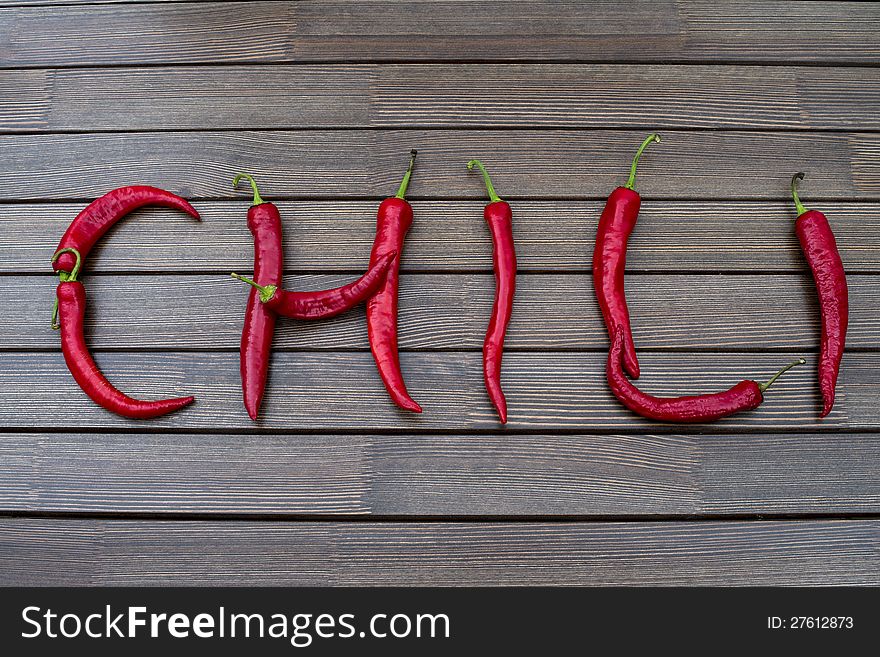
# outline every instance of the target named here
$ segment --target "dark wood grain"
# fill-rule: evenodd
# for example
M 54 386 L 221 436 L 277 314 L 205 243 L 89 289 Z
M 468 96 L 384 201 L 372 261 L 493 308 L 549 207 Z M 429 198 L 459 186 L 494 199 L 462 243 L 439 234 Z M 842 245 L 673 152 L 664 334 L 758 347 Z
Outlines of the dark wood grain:
M 126 183 L 154 184 L 191 198 L 236 198 L 244 206 L 246 194 L 232 190 L 231 178 L 242 169 L 255 175 L 266 198 L 383 198 L 397 191 L 411 148 L 418 148 L 420 155 L 408 194 L 413 199 L 428 197 L 486 199 L 479 177 L 466 171 L 464 163 L 477 155 L 486 162 L 499 193 L 509 198 L 606 198 L 613 188 L 625 182 L 636 146 L 644 139 L 645 131 L 499 130 L 324 130 L 320 131 L 290 131 L 43 135 L 11 135 L 0 140 L 0 179 L 19 183 L 0 186 L 0 200 L 91 199 Z M 788 202 L 791 174 L 804 169 L 808 173 L 802 191 L 805 201 L 880 199 L 880 133 L 804 133 L 794 132 L 664 131 L 664 140 L 640 160 L 637 188 L 645 199 L 770 199 Z
M 880 6 L 875 3 L 661 2 L 221 2 L 0 2 L 0 272 L 6 289 L 0 308 L 0 584 L 636 584 L 880 584 L 880 521 L 845 517 L 880 513 L 880 325 L 876 319 L 880 234 Z M 392 407 L 367 350 L 363 311 L 313 325 L 282 323 L 262 420 L 252 424 L 242 409 L 237 346 L 245 290 L 225 273 L 252 267 L 252 239 L 245 226 L 246 193 L 230 188 L 235 172 L 250 171 L 284 214 L 287 284 L 311 288 L 338 284 L 365 268 L 378 200 L 395 192 L 411 147 L 421 152 L 410 190 L 417 216 L 404 254 L 400 317 L 403 372 L 425 415 L 405 415 Z M 597 217 L 607 193 L 625 180 L 635 147 L 653 129 L 665 137 L 643 157 L 637 187 L 645 202 L 629 251 L 627 285 L 643 369 L 641 388 L 661 395 L 717 390 L 748 376 L 763 380 L 796 355 L 810 360 L 776 384 L 759 410 L 704 427 L 643 422 L 616 403 L 603 380 L 605 338 L 591 289 L 590 264 Z M 47 322 L 55 279 L 46 264 L 69 220 L 90 200 L 116 186 L 152 183 L 194 199 L 205 220 L 199 225 L 168 210 L 139 211 L 105 238 L 88 261 L 89 339 L 106 374 L 125 391 L 148 398 L 192 391 L 199 401 L 179 414 L 147 423 L 122 420 L 94 406 L 72 381 Z M 815 293 L 794 235 L 789 179 L 804 169 L 803 200 L 830 216 L 850 277 L 851 329 L 834 413 L 820 422 L 815 367 L 818 321 Z M 472 156 L 484 159 L 502 196 L 512 201 L 521 275 L 503 375 L 511 412 L 509 430 L 500 431 L 483 386 L 479 351 L 491 300 L 490 241 L 481 213 L 486 190 L 463 166 Z M 782 520 L 817 514 L 841 520 Z
M 49 6 L 66 8 L 70 6 L 87 4 L 90 5 L 108 5 L 139 4 L 145 0 L 0 0 L 0 6 L 9 7 L 44 7 Z M 169 3 L 183 1 L 181 0 L 156 0 L 156 2 Z
M 0 510 L 29 510 L 82 511 L 99 512 L 134 511 L 158 513 L 215 512 L 274 514 L 361 514 L 370 511 L 367 498 L 373 477 L 370 452 L 374 436 L 310 436 L 299 441 L 280 436 L 167 435 L 5 434 L 0 442 L 0 467 L 4 483 L 0 490 Z
M 107 6 L 6 9 L 0 16 L 0 41 L 10 44 L 0 61 L 5 66 L 45 66 L 243 62 L 353 62 L 467 60 L 472 61 L 582 61 L 623 62 L 706 61 L 740 62 L 769 61 L 870 64 L 880 62 L 880 12 L 873 3 L 818 3 L 750 2 L 728 3 L 662 1 L 642 4 L 611 2 L 399 2 L 384 0 L 354 2 L 299 2 L 145 3 L 126 7 Z
M 325 12 L 319 3 L 305 3 L 297 8 L 298 25 L 295 35 L 295 58 L 302 60 L 341 57 L 350 60 L 397 59 L 411 61 L 430 59 L 518 61 L 546 59 L 637 62 L 644 61 L 752 61 L 871 62 L 880 60 L 877 37 L 878 8 L 853 3 L 813 5 L 757 2 L 727 3 L 662 1 L 646 4 L 611 2 L 481 2 L 467 3 L 377 2 L 357 3 L 356 7 L 337 2 L 346 10 Z M 415 36 L 417 48 L 410 39 L 393 38 L 401 34 Z
M 795 210 L 791 202 L 645 201 L 627 251 L 628 272 L 684 271 L 705 272 L 737 271 L 804 273 L 807 268 L 793 229 Z M 85 272 L 226 272 L 253 267 L 253 239 L 245 223 L 247 200 L 195 203 L 204 220 L 198 223 L 167 209 L 137 211 L 102 239 L 85 265 Z M 366 265 L 375 231 L 377 201 L 278 201 L 284 224 L 285 261 L 288 272 L 361 271 Z M 519 272 L 590 272 L 597 220 L 605 201 L 513 201 L 515 235 Z M 491 238 L 482 217 L 483 201 L 413 201 L 415 221 L 408 238 L 401 264 L 404 271 L 455 271 L 486 272 L 491 270 Z M 0 270 L 4 273 L 48 273 L 47 264 L 68 224 L 86 203 L 0 204 Z M 846 203 L 823 201 L 815 203 L 829 217 L 848 272 L 880 273 L 880 203 Z
M 39 128 L 45 125 L 45 117 L 49 110 L 50 102 L 48 95 L 48 79 L 51 75 L 49 71 L 4 71 L 0 75 L 0 131 L 9 130 L 27 130 Z
M 795 507 L 820 512 L 831 509 L 827 505 L 853 498 L 852 510 L 860 508 L 866 511 L 878 500 L 878 471 L 871 463 L 880 445 L 880 438 L 875 434 L 864 436 L 864 442 L 856 434 L 793 436 L 774 435 L 761 439 L 730 440 L 723 437 L 699 437 L 698 442 L 702 462 L 699 471 L 702 511 L 713 513 L 741 513 L 756 508 L 768 513 L 781 512 Z
M 395 585 L 601 585 L 875 585 L 880 583 L 880 521 L 837 521 L 578 523 L 289 523 L 8 519 L 0 521 L 0 577 L 5 585 L 40 585 L 72 583 L 99 585 Z
M 6 100 L 0 107 L 0 130 L 43 131 L 105 131 L 169 129 L 327 128 L 500 127 L 637 128 L 644 129 L 683 128 L 880 129 L 880 69 L 869 67 L 798 67 L 717 65 L 511 64 L 317 64 L 294 66 L 99 68 L 18 71 L 16 76 L 31 95 L 48 99 L 42 112 Z
M 447 516 L 537 516 L 632 517 L 734 514 L 877 513 L 880 508 L 880 440 L 877 434 L 713 435 L 423 435 L 316 435 L 21 433 L 0 436 L 0 511 L 22 513 L 98 513 L 310 515 Z
M 0 353 L 0 425 L 11 428 L 53 428 L 82 429 L 115 428 L 213 430 L 272 430 L 299 431 L 340 429 L 366 431 L 373 429 L 471 431 L 499 428 L 483 387 L 480 353 L 404 352 L 400 360 L 411 392 L 427 411 L 419 416 L 398 411 L 388 399 L 369 353 L 357 352 L 279 353 L 274 355 L 261 422 L 254 424 L 242 410 L 238 354 L 233 352 L 175 353 L 99 353 L 95 359 L 115 385 L 132 395 L 149 399 L 181 393 L 196 394 L 197 402 L 186 410 L 147 423 L 124 420 L 98 408 L 76 387 L 59 353 Z M 604 375 L 605 353 L 510 353 L 505 357 L 503 378 L 511 415 L 508 426 L 511 430 L 606 432 L 670 431 L 676 426 L 644 421 L 619 405 L 608 390 Z M 872 430 L 880 428 L 877 387 L 880 382 L 880 354 L 847 354 L 838 386 L 836 408 L 826 420 L 818 420 L 819 399 L 813 357 L 808 365 L 793 370 L 768 393 L 766 404 L 756 411 L 733 416 L 712 425 L 712 431 L 771 430 Z M 642 389 L 662 395 L 717 391 L 748 377 L 765 380 L 799 352 L 766 354 L 642 354 Z
M 813 279 L 808 275 L 702 275 L 632 275 L 626 282 L 637 347 L 646 350 L 818 351 L 820 314 Z M 96 349 L 195 349 L 238 350 L 249 288 L 223 274 L 195 276 L 94 276 L 87 281 L 90 304 L 87 322 L 89 344 Z M 402 277 L 400 299 L 400 345 L 403 350 L 481 349 L 493 302 L 494 280 L 490 274 L 410 274 Z M 607 338 L 595 298 L 591 274 L 522 274 L 518 276 L 515 310 L 505 344 L 508 350 L 607 350 Z M 38 322 L 47 319 L 57 277 L 5 277 L 6 294 L 0 297 L 0 331 L 15 349 L 53 349 L 58 347 L 58 335 Z M 303 322 L 281 320 L 273 344 L 275 349 L 367 349 L 364 313 L 360 308 L 329 321 Z M 877 276 L 849 276 L 850 325 L 847 347 L 862 350 L 880 350 L 880 320 L 876 312 L 880 299 Z M 356 274 L 333 276 L 287 276 L 286 287 L 297 290 L 328 289 L 355 279 Z M 211 338 L 206 340 L 204 327 L 210 327 Z
M 162 2 L 132 4 L 128 6 L 98 5 L 75 7 L 31 7 L 13 8 L 0 11 L 0 43 L 10 44 L 0 57 L 1 66 L 58 66 L 108 64 L 203 63 L 291 60 L 291 32 L 295 30 L 294 4 L 278 2 Z

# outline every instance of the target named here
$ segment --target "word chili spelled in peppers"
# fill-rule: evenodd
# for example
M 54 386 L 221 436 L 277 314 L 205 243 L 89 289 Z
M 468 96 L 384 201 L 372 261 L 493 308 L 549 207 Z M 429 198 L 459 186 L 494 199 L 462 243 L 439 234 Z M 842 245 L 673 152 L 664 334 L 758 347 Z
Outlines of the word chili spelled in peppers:
M 283 266 L 282 221 L 278 207 L 263 200 L 253 177 L 243 172 L 234 177 L 234 187 L 245 178 L 253 190 L 253 202 L 247 213 L 247 225 L 254 238 L 253 278 L 231 275 L 251 286 L 242 333 L 240 366 L 244 403 L 250 418 L 257 419 L 265 390 L 277 317 L 305 320 L 329 319 L 365 302 L 369 345 L 379 373 L 392 401 L 402 409 L 418 413 L 423 410 L 406 389 L 398 349 L 398 290 L 403 244 L 413 221 L 413 208 L 405 199 L 417 153 L 414 149 L 396 195 L 383 200 L 378 208 L 376 230 L 367 270 L 353 282 L 331 289 L 311 291 L 288 290 L 282 287 Z M 661 139 L 654 133 L 642 141 L 633 158 L 627 182 L 610 193 L 599 220 L 593 256 L 594 290 L 611 341 L 605 373 L 611 391 L 626 408 L 651 420 L 679 422 L 707 422 L 759 407 L 769 386 L 803 358 L 783 368 L 764 385 L 747 379 L 722 392 L 671 398 L 658 397 L 641 392 L 630 380 L 641 375 L 624 288 L 627 245 L 638 219 L 642 199 L 634 189 L 638 162 L 647 146 Z M 90 398 L 105 409 L 128 418 L 154 418 L 192 404 L 192 396 L 145 402 L 125 395 L 103 376 L 90 354 L 83 335 L 86 306 L 86 290 L 78 278 L 85 259 L 102 235 L 127 214 L 149 204 L 177 209 L 199 220 L 199 214 L 185 199 L 155 187 L 132 186 L 115 189 L 89 204 L 68 226 L 51 261 L 59 276 L 52 327 L 61 329 L 62 352 L 73 377 Z M 833 406 L 848 322 L 848 296 L 844 268 L 830 224 L 822 213 L 804 208 L 797 194 L 797 182 L 805 176 L 798 172 L 791 181 L 791 191 L 798 213 L 795 231 L 814 278 L 821 311 L 821 345 L 817 378 L 823 399 L 821 417 L 827 416 Z M 472 159 L 466 167 L 480 170 L 489 198 L 483 213 L 493 239 L 494 302 L 483 345 L 483 372 L 486 389 L 502 424 L 508 421 L 507 401 L 500 382 L 503 351 L 516 288 L 517 261 L 510 205 L 498 196 L 484 164 Z

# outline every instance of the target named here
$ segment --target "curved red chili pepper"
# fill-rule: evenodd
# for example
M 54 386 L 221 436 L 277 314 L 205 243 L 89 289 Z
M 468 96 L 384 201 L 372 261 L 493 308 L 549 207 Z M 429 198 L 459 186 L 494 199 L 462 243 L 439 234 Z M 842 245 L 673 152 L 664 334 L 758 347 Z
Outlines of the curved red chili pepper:
M 629 178 L 625 186 L 616 188 L 609 197 L 599 220 L 593 259 L 593 282 L 598 301 L 610 338 L 619 326 L 623 330 L 624 342 L 624 366 L 631 377 L 638 378 L 640 371 L 632 335 L 629 314 L 624 289 L 624 277 L 628 239 L 636 224 L 641 202 L 640 195 L 633 189 L 637 167 L 641 154 L 650 143 L 661 141 L 660 135 L 651 134 L 642 142 L 633 159 Z
M 821 343 L 818 370 L 819 384 L 823 399 L 823 408 L 819 417 L 826 417 L 834 405 L 836 383 L 844 350 L 848 319 L 848 293 L 845 272 L 833 232 L 825 215 L 815 210 L 807 211 L 798 197 L 796 186 L 798 180 L 804 177 L 804 173 L 797 173 L 792 179 L 791 188 L 798 214 L 795 226 L 795 231 L 813 275 L 818 296 L 821 313 Z
M 484 217 L 489 226 L 493 239 L 493 267 L 496 285 L 493 309 L 483 346 L 483 368 L 485 385 L 502 424 L 507 423 L 507 406 L 500 379 L 505 333 L 511 316 L 515 287 L 517 264 L 512 229 L 512 212 L 510 206 L 497 195 L 487 171 L 479 160 L 471 160 L 467 166 L 470 170 L 476 165 L 481 171 L 491 201 L 484 209 Z
M 256 420 L 261 405 L 268 373 L 276 314 L 260 302 L 259 293 L 255 288 L 250 290 L 242 334 L 240 353 L 240 368 L 245 408 L 252 419 Z M 253 189 L 254 199 L 247 215 L 247 225 L 254 238 L 254 279 L 259 285 L 280 287 L 283 273 L 282 230 L 280 213 L 274 204 L 263 201 L 253 178 L 247 174 L 238 174 L 234 179 L 234 187 L 243 178 L 249 181 Z
M 92 202 L 76 216 L 62 237 L 56 251 L 63 253 L 53 264 L 54 270 L 70 272 L 76 261 L 65 249 L 76 249 L 82 258 L 86 257 L 97 241 L 116 223 L 134 210 L 147 205 L 154 205 L 178 209 L 200 221 L 200 214 L 184 199 L 169 192 L 155 187 L 138 185 L 122 187 L 111 191 Z
M 400 367 L 397 336 L 398 291 L 400 258 L 398 257 L 388 270 L 384 283 L 368 302 L 366 311 L 369 341 L 372 353 L 381 377 L 390 396 L 400 408 L 418 413 L 422 412 L 421 407 L 408 394 Z M 377 215 L 377 229 L 370 260 L 371 267 L 388 254 L 394 252 L 401 254 L 405 236 L 412 223 L 413 215 L 412 207 L 404 198 L 413 168 L 417 151 L 412 150 L 410 163 L 395 197 L 387 198 L 380 204 Z
M 86 295 L 84 286 L 76 279 L 81 263 L 81 256 L 76 249 L 65 249 L 54 254 L 53 263 L 68 253 L 75 261 L 67 279 L 58 284 L 57 293 L 62 351 L 67 365 L 77 383 L 92 400 L 105 409 L 127 418 L 146 419 L 161 416 L 186 406 L 195 400 L 192 396 L 154 401 L 142 401 L 127 396 L 112 385 L 102 374 L 90 354 L 83 335 L 83 328 L 86 306 Z
M 639 390 L 627 377 L 622 368 L 624 337 L 623 329 L 618 327 L 613 336 L 606 367 L 606 374 L 609 385 L 616 398 L 626 407 L 641 416 L 655 420 L 684 423 L 713 421 L 741 411 L 753 410 L 763 402 L 763 394 L 779 376 L 796 365 L 805 363 L 803 358 L 793 362 L 775 374 L 767 383 L 761 384 L 751 380 L 744 380 L 727 390 L 719 393 L 671 398 L 661 398 L 649 395 Z
M 234 273 L 233 277 L 250 285 L 258 291 L 260 300 L 265 306 L 279 315 L 299 320 L 315 320 L 333 317 L 344 312 L 365 301 L 376 292 L 383 282 L 389 267 L 396 257 L 396 251 L 382 257 L 357 280 L 346 285 L 327 290 L 302 292 L 285 290 L 272 285 L 262 286 L 252 280 Z

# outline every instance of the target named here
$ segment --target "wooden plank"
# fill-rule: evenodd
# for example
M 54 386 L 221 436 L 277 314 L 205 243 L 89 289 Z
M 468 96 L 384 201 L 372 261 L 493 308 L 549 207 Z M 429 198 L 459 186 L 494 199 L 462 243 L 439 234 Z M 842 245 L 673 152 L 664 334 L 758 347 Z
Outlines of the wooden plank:
M 23 513 L 75 513 L 226 514 L 267 516 L 372 514 L 385 517 L 520 516 L 634 517 L 732 514 L 877 513 L 880 507 L 880 438 L 877 434 L 719 435 L 424 435 L 282 435 L 23 433 L 0 436 L 0 511 Z
M 640 350 L 789 350 L 818 351 L 820 317 L 813 279 L 809 275 L 703 276 L 677 275 L 632 275 L 626 283 L 636 342 Z M 248 290 L 243 284 L 219 274 L 210 276 L 99 276 L 88 279 L 88 292 L 91 303 L 87 324 L 89 344 L 96 349 L 189 349 L 238 350 Z M 481 349 L 493 302 L 494 282 L 492 275 L 412 274 L 402 278 L 400 301 L 400 344 L 402 349 Z M 505 345 L 508 350 L 607 350 L 607 337 L 595 299 L 591 275 L 519 275 L 515 311 Z M 6 277 L 6 294 L 0 297 L 0 333 L 15 350 L 58 348 L 58 335 L 48 330 L 34 330 L 34 319 L 48 315 L 57 277 Z M 332 320 L 306 323 L 282 320 L 275 335 L 274 348 L 316 350 L 367 349 L 363 310 L 357 309 Z M 880 299 L 876 276 L 849 276 L 850 326 L 847 343 L 850 349 L 876 350 L 880 344 L 880 319 L 875 315 Z M 286 277 L 288 289 L 329 289 L 354 279 L 355 275 Z M 206 341 L 205 327 L 210 327 L 210 341 Z
M 294 49 L 297 59 L 325 59 L 342 55 L 349 61 L 385 59 L 412 60 L 429 59 L 522 61 L 532 60 L 656 62 L 675 61 L 778 61 L 782 55 L 784 62 L 817 61 L 876 62 L 880 56 L 877 44 L 878 8 L 852 3 L 815 6 L 762 2 L 719 3 L 703 2 L 674 2 L 666 0 L 648 4 L 611 2 L 475 2 L 407 3 L 359 2 L 355 8 L 344 2 L 345 11 L 327 11 L 321 3 L 306 3 L 299 7 Z M 409 33 L 419 40 L 417 50 L 407 39 L 393 38 Z
M 873 585 L 880 583 L 880 522 L 873 520 L 845 521 L 574 523 L 287 523 L 96 520 L 51 520 L 16 518 L 0 521 L 0 575 L 3 585 L 41 585 L 67 583 L 102 585 L 466 585 Z
M 293 4 L 272 2 L 181 2 L 177 3 L 142 3 L 127 5 L 95 5 L 75 7 L 20 7 L 0 11 L 0 43 L 8 44 L 0 58 L 0 66 L 59 66 L 104 64 L 205 63 L 290 60 L 292 43 L 290 33 L 295 27 Z
M 464 163 L 477 155 L 490 167 L 497 190 L 510 199 L 536 198 L 605 199 L 613 188 L 625 182 L 634 150 L 645 136 L 644 131 L 572 130 L 479 131 L 475 130 L 348 130 L 340 131 L 291 131 L 106 134 L 11 135 L 0 140 L 0 175 L 6 180 L 21 182 L 0 187 L 0 201 L 91 199 L 123 184 L 154 184 L 191 198 L 236 198 L 244 211 L 246 196 L 231 188 L 231 176 L 244 169 L 257 177 L 266 198 L 382 198 L 396 192 L 412 147 L 421 152 L 408 194 L 413 200 L 427 197 L 485 199 L 485 191 L 477 175 L 468 175 Z M 804 201 L 880 199 L 880 134 L 692 131 L 664 131 L 664 141 L 641 159 L 637 187 L 645 199 L 775 199 L 790 209 L 789 188 L 791 173 L 805 169 L 809 176 L 803 187 Z
M 289 128 L 538 127 L 663 129 L 667 128 L 806 129 L 880 129 L 880 69 L 869 67 L 828 67 L 699 65 L 535 64 L 319 64 L 305 65 L 54 69 L 49 76 L 44 68 L 17 72 L 32 93 L 48 99 L 42 116 L 35 117 L 33 108 L 4 105 L 0 130 L 31 131 L 123 131 L 128 130 Z
M 698 442 L 702 465 L 699 472 L 702 512 L 719 513 L 741 513 L 756 509 L 763 513 L 786 513 L 795 508 L 817 512 L 829 511 L 841 502 L 855 511 L 859 509 L 872 512 L 880 492 L 877 468 L 871 464 L 880 445 L 877 435 L 861 436 L 854 434 L 790 436 L 776 434 L 762 439 L 731 440 L 722 436 L 701 437 Z
M 480 353 L 404 352 L 400 359 L 412 395 L 427 410 L 423 415 L 406 414 L 391 405 L 369 352 L 276 353 L 273 358 L 262 419 L 256 425 L 242 412 L 238 354 L 229 352 L 187 353 L 99 353 L 95 359 L 111 381 L 127 393 L 148 399 L 184 393 L 196 395 L 196 404 L 174 415 L 145 422 L 125 420 L 98 408 L 76 387 L 58 352 L 38 353 L 7 352 L 0 355 L 0 425 L 10 429 L 141 429 L 308 431 L 324 430 L 471 431 L 499 429 L 483 386 Z M 610 394 L 604 376 L 605 353 L 514 353 L 505 356 L 504 379 L 510 413 L 509 430 L 591 432 L 692 431 L 696 428 L 645 421 L 623 408 Z M 880 355 L 853 353 L 845 358 L 834 411 L 826 420 L 818 420 L 819 401 L 813 357 L 807 365 L 794 370 L 769 393 L 766 403 L 754 412 L 735 415 L 710 426 L 715 432 L 782 430 L 798 431 L 869 430 L 880 428 L 880 409 L 876 403 L 880 374 Z M 767 354 L 643 354 L 641 388 L 653 394 L 667 395 L 714 391 L 729 387 L 745 377 L 765 380 L 798 352 Z
M 880 61 L 878 45 L 880 13 L 874 3 L 808 3 L 756 2 L 723 3 L 662 1 L 648 4 L 609 2 L 574 3 L 546 2 L 397 2 L 382 0 L 361 2 L 251 2 L 138 4 L 133 6 L 45 7 L 6 9 L 0 16 L 0 41 L 9 44 L 1 64 L 8 66 L 53 66 L 162 63 L 273 62 L 492 61 L 644 62 L 691 61 L 872 64 Z
M 376 66 L 376 81 L 371 84 L 370 124 L 376 126 L 532 127 L 536 126 L 658 128 L 676 127 L 741 128 L 782 128 L 869 129 L 880 126 L 880 95 L 872 92 L 880 87 L 880 71 L 857 68 L 703 66 L 575 65 L 540 65 Z
M 791 201 L 738 202 L 645 200 L 627 250 L 627 270 L 633 273 L 664 271 L 743 271 L 804 273 L 806 266 L 793 229 L 795 211 Z M 134 213 L 100 242 L 85 265 L 85 272 L 224 272 L 250 269 L 253 261 L 253 238 L 245 226 L 246 200 L 195 203 L 204 220 L 199 224 L 167 209 L 148 209 Z M 284 224 L 285 263 L 288 272 L 359 272 L 365 267 L 375 232 L 376 201 L 278 201 Z M 512 201 L 519 272 L 590 272 L 596 228 L 604 201 Z M 452 271 L 485 272 L 491 270 L 491 239 L 482 217 L 483 201 L 413 201 L 415 221 L 407 240 L 401 265 L 404 271 Z M 69 223 L 86 203 L 0 204 L 0 270 L 4 273 L 48 273 L 47 263 Z M 815 202 L 831 221 L 848 272 L 880 272 L 880 205 L 872 203 Z
M 783 435 L 715 436 L 687 435 L 661 436 L 653 435 L 453 436 L 431 437 L 384 436 L 373 445 L 373 485 L 370 496 L 372 513 L 427 515 L 568 515 L 605 516 L 703 514 L 840 513 L 875 512 L 880 502 L 880 480 L 876 468 L 877 435 L 813 435 Z
M 0 490 L 0 507 L 8 511 L 50 509 L 61 512 L 89 509 L 93 512 L 209 513 L 224 512 L 270 514 L 361 514 L 370 510 L 366 501 L 372 478 L 369 457 L 373 437 L 335 436 L 313 436 L 297 442 L 283 436 L 163 435 L 125 435 L 51 434 L 6 434 L 0 444 L 3 480 Z
M 86 4 L 93 5 L 127 4 L 125 3 L 140 4 L 145 0 L 0 0 L 0 6 L 11 7 L 27 6 L 30 7 L 80 5 Z M 181 0 L 155 0 L 156 2 L 169 3 L 183 1 Z

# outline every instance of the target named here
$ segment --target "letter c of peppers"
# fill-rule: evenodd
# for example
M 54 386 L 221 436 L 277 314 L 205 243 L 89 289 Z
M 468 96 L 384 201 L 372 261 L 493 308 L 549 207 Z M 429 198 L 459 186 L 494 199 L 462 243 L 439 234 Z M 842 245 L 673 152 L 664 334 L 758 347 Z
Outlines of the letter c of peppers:
M 117 389 L 103 376 L 88 350 L 83 333 L 86 304 L 85 287 L 77 279 L 83 260 L 97 242 L 111 227 L 134 209 L 147 205 L 158 205 L 181 210 L 198 220 L 200 215 L 187 201 L 167 191 L 147 186 L 130 186 L 115 189 L 91 203 L 74 218 L 61 240 L 52 260 L 53 267 L 60 277 L 53 314 L 53 328 L 60 328 L 62 351 L 68 368 L 83 391 L 100 406 L 116 414 L 133 419 L 146 419 L 161 416 L 181 408 L 193 402 L 195 398 L 191 396 L 148 402 L 131 398 Z

